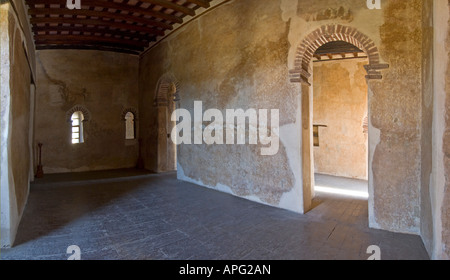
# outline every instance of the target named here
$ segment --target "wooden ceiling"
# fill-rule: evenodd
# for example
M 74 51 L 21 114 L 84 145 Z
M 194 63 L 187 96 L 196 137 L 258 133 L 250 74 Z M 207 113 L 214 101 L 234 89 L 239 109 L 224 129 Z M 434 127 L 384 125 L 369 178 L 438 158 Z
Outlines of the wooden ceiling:
M 209 8 L 211 0 L 80 0 L 82 9 L 75 9 L 71 10 L 66 7 L 66 0 L 24 0 L 29 8 L 30 20 L 34 34 L 36 49 L 91 49 L 139 54 L 160 36 L 164 36 L 167 30 L 173 30 L 174 24 L 181 24 L 186 16 L 195 16 L 197 8 Z
M 336 41 L 334 42 L 330 42 L 325 44 L 318 48 L 314 54 L 314 62 L 322 61 L 327 60 L 336 60 L 352 58 L 365 58 L 367 57 L 364 51 L 353 45 L 344 41 Z

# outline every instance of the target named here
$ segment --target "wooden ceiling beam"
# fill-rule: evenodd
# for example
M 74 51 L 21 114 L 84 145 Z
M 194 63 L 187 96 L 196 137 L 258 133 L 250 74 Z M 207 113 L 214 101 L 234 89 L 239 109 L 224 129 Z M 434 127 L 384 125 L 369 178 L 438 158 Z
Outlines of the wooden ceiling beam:
M 53 31 L 59 34 L 62 32 L 79 32 L 83 33 L 87 32 L 92 33 L 108 34 L 116 36 L 135 38 L 148 41 L 153 41 L 154 37 L 150 36 L 147 34 L 142 34 L 138 32 L 123 31 L 108 29 L 110 28 L 87 27 L 62 26 L 61 26 L 60 25 L 56 26 L 33 26 L 32 29 L 35 34 L 39 36 L 37 33 L 42 32 L 48 33 Z
M 37 45 L 36 48 L 38 50 L 60 49 L 83 50 L 92 50 L 109 51 L 128 54 L 139 55 L 140 51 L 131 50 L 112 47 L 97 45 L 84 46 L 80 45 Z
M 133 25 L 131 24 L 126 24 L 113 21 L 108 21 L 96 19 L 84 19 L 68 18 L 64 18 L 56 17 L 58 18 L 42 17 L 32 17 L 30 20 L 31 24 L 37 24 L 41 23 L 46 24 L 56 23 L 61 24 L 80 24 L 84 26 L 90 25 L 99 26 L 112 27 L 120 29 L 131 30 L 136 31 L 143 32 L 155 35 L 162 36 L 165 34 L 164 31 L 158 30 L 144 26 Z
M 64 35 L 59 34 L 55 35 L 35 35 L 36 41 L 61 41 L 65 42 L 76 41 L 101 42 L 113 43 L 116 44 L 116 43 L 121 44 L 139 47 L 147 47 L 148 43 L 140 41 L 134 40 L 129 40 L 120 38 L 89 35 Z
M 318 48 L 316 51 L 317 54 L 325 55 L 330 54 L 336 54 L 340 55 L 342 53 L 364 52 L 355 46 L 349 43 L 342 41 L 335 41 L 333 42 L 327 43 Z
M 158 5 L 165 8 L 174 10 L 175 11 L 180 12 L 186 15 L 194 16 L 195 15 L 195 11 L 192 9 L 188 8 L 184 6 L 179 5 L 169 1 L 161 0 L 139 0 L 142 2 L 149 3 L 154 5 Z
M 147 26 L 153 26 L 171 30 L 174 29 L 172 25 L 159 21 L 147 19 L 139 17 L 115 13 L 101 11 L 89 10 L 72 10 L 65 8 L 31 8 L 27 11 L 30 15 L 35 16 L 40 14 L 49 15 L 60 15 L 83 16 L 91 17 L 108 18 L 118 20 L 140 23 Z M 81 22 L 85 19 L 80 19 Z
M 184 21 L 179 17 L 161 12 L 154 11 L 150 9 L 143 8 L 125 3 L 110 2 L 105 0 L 82 0 L 81 2 L 82 6 L 109 8 L 123 11 L 127 11 L 133 13 L 138 13 L 142 15 L 145 15 L 166 20 L 172 23 L 181 23 Z M 25 0 L 29 5 L 44 4 L 44 5 L 59 4 L 61 9 L 65 7 L 65 2 L 60 0 Z
M 143 51 L 144 47 L 135 46 L 131 45 L 114 43 L 83 40 L 62 40 L 59 38 L 55 40 L 36 40 L 35 42 L 36 46 L 41 45 L 41 46 L 52 45 L 58 46 L 59 45 L 69 45 L 76 46 L 74 45 L 87 46 L 91 45 L 94 46 L 102 46 L 111 47 L 119 49 L 123 49 L 135 51 Z
M 208 8 L 210 7 L 210 3 L 208 1 L 202 0 L 187 0 L 187 2 L 193 3 L 199 6 L 204 8 Z

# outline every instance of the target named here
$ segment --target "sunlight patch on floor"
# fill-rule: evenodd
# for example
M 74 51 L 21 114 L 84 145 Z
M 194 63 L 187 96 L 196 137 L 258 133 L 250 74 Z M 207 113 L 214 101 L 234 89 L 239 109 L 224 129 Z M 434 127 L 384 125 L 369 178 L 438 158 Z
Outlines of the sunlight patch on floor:
M 356 198 L 369 199 L 368 186 L 367 181 L 355 179 L 346 178 L 331 176 L 330 175 L 316 174 L 315 177 L 315 192 L 319 193 L 328 194 L 340 195 L 352 197 Z
M 335 194 L 349 196 L 368 199 L 370 197 L 369 196 L 368 192 L 360 191 L 348 190 L 330 187 L 328 187 L 316 185 L 315 187 L 315 191 L 318 192 L 322 193 Z

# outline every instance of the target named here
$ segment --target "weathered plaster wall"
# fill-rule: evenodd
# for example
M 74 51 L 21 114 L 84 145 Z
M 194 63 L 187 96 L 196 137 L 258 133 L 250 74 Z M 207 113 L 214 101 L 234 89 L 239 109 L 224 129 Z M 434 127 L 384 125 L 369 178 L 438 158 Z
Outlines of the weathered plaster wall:
M 421 211 L 420 217 L 421 223 L 420 232 L 426 248 L 431 255 L 433 248 L 433 224 L 431 198 L 431 194 L 430 190 L 431 186 L 432 162 L 432 152 L 433 104 L 433 0 L 423 0 L 422 19 L 422 97 L 421 154 L 421 186 L 420 193 Z
M 314 154 L 315 172 L 325 174 L 367 180 L 367 163 L 368 159 L 367 138 L 363 128 L 363 121 L 368 112 L 367 96 L 368 92 L 365 76 L 367 73 L 363 67 L 368 63 L 365 58 L 348 60 L 315 62 L 314 66 L 313 89 L 314 96 L 313 100 L 314 106 L 314 125 L 326 125 L 319 128 L 319 147 L 314 147 Z
M 445 48 L 447 55 L 447 64 L 445 74 L 445 126 L 443 144 L 443 150 L 445 171 L 445 181 L 444 196 L 442 202 L 441 214 L 442 224 L 442 245 L 438 249 L 442 259 L 450 259 L 450 27 L 449 29 L 450 21 L 449 19 L 450 15 L 450 0 L 448 3 L 449 13 L 449 17 L 442 17 L 447 19 L 447 33 L 445 41 Z M 441 24 L 441 28 L 445 30 L 445 24 Z
M 10 4 L 1 4 L 0 15 L 0 61 L 1 81 L 0 85 L 1 99 L 1 141 L 0 149 L 1 169 L 0 173 L 1 189 L 1 247 L 7 247 L 13 244 L 18 225 L 28 197 L 29 189 L 31 163 L 32 159 L 30 149 L 30 111 L 31 103 L 30 88 L 32 67 L 27 58 L 31 55 L 22 47 L 27 44 L 23 29 L 28 27 L 27 23 L 20 22 L 19 17 Z
M 295 143 L 295 137 L 300 128 L 299 117 L 299 85 L 289 84 L 288 79 L 287 54 L 290 50 L 287 36 L 288 24 L 281 19 L 279 3 L 275 1 L 267 1 L 262 6 L 260 1 L 232 1 L 191 23 L 146 54 L 141 61 L 141 112 L 154 119 L 141 124 L 144 142 L 147 146 L 143 152 L 147 168 L 155 168 L 154 156 L 151 151 L 156 142 L 155 119 L 156 113 L 153 102 L 158 79 L 166 73 L 170 73 L 180 81 L 181 107 L 187 109 L 193 114 L 194 101 L 203 101 L 204 110 L 214 108 L 221 110 L 225 116 L 225 109 L 280 109 L 280 124 L 283 144 L 276 156 L 260 156 L 261 145 L 183 145 L 178 147 L 178 170 L 180 178 L 254 200 L 277 206 L 282 205 L 295 211 L 300 211 L 301 196 L 293 194 L 292 202 L 283 202 L 283 195 L 294 190 L 300 186 L 300 178 L 294 174 L 291 164 L 297 167 L 295 172 L 299 172 L 299 142 Z
M 340 24 L 353 27 L 373 40 L 379 50 L 381 62 L 390 64 L 390 69 L 382 71 L 383 80 L 369 80 L 369 108 L 371 113 L 369 133 L 370 223 L 372 227 L 402 232 L 420 233 L 420 187 L 421 183 L 422 71 L 422 0 L 403 1 L 391 0 L 382 1 L 382 10 L 368 10 L 366 1 L 352 0 L 303 1 L 293 0 L 267 1 L 231 1 L 189 23 L 142 56 L 140 81 L 141 91 L 141 109 L 150 118 L 141 128 L 145 138 L 143 153 L 147 168 L 154 168 L 156 164 L 152 150 L 158 132 L 153 128 L 157 123 L 155 110 L 152 106 L 157 81 L 162 75 L 170 73 L 180 81 L 182 102 L 178 105 L 193 113 L 193 101 L 202 100 L 205 109 L 271 108 L 280 109 L 281 140 L 279 153 L 272 157 L 260 157 L 258 146 L 194 145 L 179 146 L 179 178 L 265 203 L 301 212 L 303 208 L 302 202 L 301 151 L 301 86 L 288 82 L 289 69 L 293 68 L 299 46 L 307 34 L 327 24 Z
M 422 56 L 422 1 L 387 1 L 383 8 L 384 22 L 380 27 L 379 36 L 381 40 L 379 47 L 381 56 L 390 65 L 390 69 L 384 72 L 383 80 L 368 82 L 373 94 L 369 98 L 369 109 L 371 113 L 371 119 L 372 131 L 376 129 L 379 134 L 379 142 L 375 147 L 372 161 L 373 183 L 373 215 L 370 221 L 373 227 L 396 231 L 415 233 L 420 233 L 420 195 L 421 173 L 421 146 Z
M 20 31 L 17 27 L 17 23 L 12 20 L 10 26 L 10 34 L 14 34 L 14 40 L 10 46 L 12 59 L 11 68 L 10 84 L 11 100 L 10 110 L 11 123 L 10 150 L 12 173 L 14 180 L 15 194 L 20 217 L 28 195 L 30 159 L 29 143 L 30 117 L 30 90 L 31 80 L 30 69 L 28 66 L 26 55 L 22 46 L 22 39 L 20 35 Z
M 138 108 L 138 57 L 129 55 L 109 52 L 74 50 L 45 50 L 37 52 L 37 79 L 35 135 L 36 143 L 43 143 L 42 154 L 42 163 L 44 167 L 44 173 L 55 173 L 127 168 L 136 166 L 138 157 L 139 146 L 138 141 L 125 141 L 125 123 L 121 116 L 127 108 Z M 66 113 L 77 104 L 83 106 L 90 112 L 90 120 L 83 123 L 85 143 L 73 145 L 71 141 L 71 123 L 66 121 Z

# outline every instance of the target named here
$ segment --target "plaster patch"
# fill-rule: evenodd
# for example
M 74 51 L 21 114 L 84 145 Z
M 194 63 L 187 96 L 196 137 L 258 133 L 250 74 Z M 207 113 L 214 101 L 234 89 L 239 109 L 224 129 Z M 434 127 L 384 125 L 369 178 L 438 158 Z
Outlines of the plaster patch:
M 240 196 L 236 195 L 229 186 L 218 183 L 215 187 L 205 184 L 200 180 L 196 180 L 189 177 L 185 175 L 183 168 L 178 162 L 177 165 L 177 176 L 178 180 L 187 182 L 210 189 L 218 191 L 248 200 L 254 202 L 265 205 L 273 207 L 281 208 L 293 211 L 298 213 L 302 213 L 302 209 L 298 201 L 298 188 L 294 188 L 293 190 L 288 193 L 285 193 L 282 198 L 279 207 L 275 206 L 263 201 L 258 197 L 254 195 Z M 297 207 L 294 205 L 299 205 Z M 300 202 L 302 201 L 300 198 Z
M 274 205 L 271 205 L 263 201 L 259 198 L 258 197 L 253 195 L 248 195 L 250 196 L 243 196 L 243 198 L 244 198 L 251 201 L 266 205 L 272 206 Z
M 234 194 L 231 188 L 225 185 L 218 183 L 220 184 L 217 184 L 216 188 L 217 190 L 225 193 Z
M 215 190 L 225 193 L 234 195 L 232 189 L 228 186 L 218 183 L 215 187 L 205 184 L 200 180 L 196 180 L 189 177 L 185 175 L 183 167 L 177 162 L 177 179 L 183 181 L 187 182 L 204 187 Z
M 295 185 L 291 191 L 283 194 L 280 200 L 279 207 L 285 209 L 292 211 L 297 213 L 304 214 L 302 194 L 300 190 L 300 186 Z
M 303 185 L 302 181 L 301 152 L 301 129 L 300 125 L 301 121 L 300 105 L 298 105 L 296 115 L 296 123 L 288 124 L 280 127 L 280 140 L 282 144 L 285 147 L 289 165 L 291 170 L 294 175 L 294 187 L 290 191 L 283 194 L 281 198 L 278 207 L 300 213 L 304 213 L 302 185 Z M 300 96 L 297 96 L 297 104 L 300 104 Z

